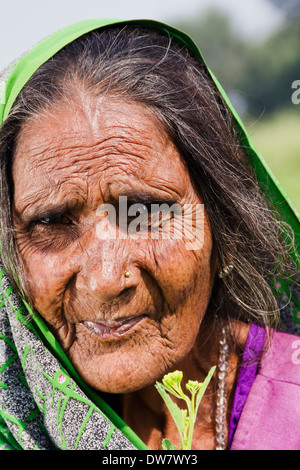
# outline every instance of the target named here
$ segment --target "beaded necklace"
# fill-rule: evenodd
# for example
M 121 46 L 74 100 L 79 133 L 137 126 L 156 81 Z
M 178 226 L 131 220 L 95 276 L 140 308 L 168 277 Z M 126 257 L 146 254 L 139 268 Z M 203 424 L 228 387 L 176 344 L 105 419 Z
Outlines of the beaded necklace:
M 225 450 L 227 443 L 226 423 L 227 405 L 227 381 L 228 361 L 229 347 L 227 341 L 226 327 L 223 324 L 221 327 L 221 338 L 219 342 L 219 360 L 217 374 L 217 388 L 216 411 L 215 423 L 216 433 L 216 450 Z

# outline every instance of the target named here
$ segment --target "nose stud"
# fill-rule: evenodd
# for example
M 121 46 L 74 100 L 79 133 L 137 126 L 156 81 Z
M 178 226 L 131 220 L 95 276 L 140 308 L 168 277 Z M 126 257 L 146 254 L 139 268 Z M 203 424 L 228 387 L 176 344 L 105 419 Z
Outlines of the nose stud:
M 129 278 L 131 274 L 127 271 L 124 273 L 124 277 Z

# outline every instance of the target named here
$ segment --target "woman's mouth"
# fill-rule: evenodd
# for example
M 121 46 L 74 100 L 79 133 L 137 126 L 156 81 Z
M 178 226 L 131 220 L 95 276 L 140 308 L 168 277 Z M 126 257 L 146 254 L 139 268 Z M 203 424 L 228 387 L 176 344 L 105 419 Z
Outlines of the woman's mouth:
M 148 316 L 145 314 L 141 314 L 143 315 L 133 316 L 126 318 L 121 319 L 102 322 L 94 321 L 84 321 L 83 324 L 89 331 L 91 333 L 101 339 L 112 338 L 118 338 L 124 336 L 128 332 L 132 330 L 144 320 Z

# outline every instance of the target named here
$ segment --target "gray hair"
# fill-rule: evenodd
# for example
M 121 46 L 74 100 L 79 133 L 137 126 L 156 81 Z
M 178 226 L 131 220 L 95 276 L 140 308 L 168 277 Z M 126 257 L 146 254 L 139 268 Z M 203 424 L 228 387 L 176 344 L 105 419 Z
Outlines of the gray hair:
M 135 26 L 105 28 L 85 35 L 65 47 L 50 60 L 39 68 L 20 93 L 0 133 L 1 183 L 1 234 L 2 256 L 8 272 L 24 295 L 24 284 L 14 236 L 11 211 L 13 196 L 13 183 L 10 169 L 19 132 L 26 120 L 52 108 L 57 103 L 70 100 L 75 92 L 82 91 L 97 96 L 108 94 L 133 100 L 142 104 L 152 111 L 175 144 L 186 164 L 192 180 L 204 203 L 209 217 L 216 251 L 220 268 L 229 263 L 234 264 L 234 269 L 223 279 L 216 278 L 209 311 L 218 312 L 226 318 L 235 318 L 248 323 L 253 321 L 261 325 L 274 325 L 278 317 L 278 308 L 271 286 L 273 280 L 289 271 L 290 265 L 288 249 L 283 239 L 283 233 L 290 237 L 289 229 L 280 222 L 273 208 L 269 207 L 261 191 L 238 138 L 231 114 L 203 64 L 193 57 L 184 45 L 166 33 Z

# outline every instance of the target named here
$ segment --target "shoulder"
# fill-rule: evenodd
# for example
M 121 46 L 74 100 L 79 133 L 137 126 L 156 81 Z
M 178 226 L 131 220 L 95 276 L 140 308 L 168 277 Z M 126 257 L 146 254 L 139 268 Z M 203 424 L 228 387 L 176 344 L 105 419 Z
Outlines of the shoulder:
M 270 344 L 266 349 L 262 357 L 259 375 L 262 375 L 271 380 L 284 382 L 296 385 L 300 385 L 300 337 L 281 332 L 274 332 L 270 340 Z
M 269 345 L 262 355 L 260 368 L 246 401 L 237 427 L 232 446 L 232 450 L 295 450 L 300 448 L 300 337 L 280 332 L 274 332 Z

